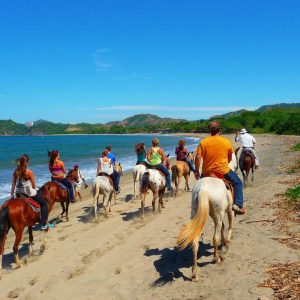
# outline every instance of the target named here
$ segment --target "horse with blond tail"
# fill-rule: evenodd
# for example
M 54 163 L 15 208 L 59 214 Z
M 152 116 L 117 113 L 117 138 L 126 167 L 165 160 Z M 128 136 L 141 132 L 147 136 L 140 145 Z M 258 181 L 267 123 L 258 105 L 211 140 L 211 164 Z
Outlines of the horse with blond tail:
M 226 189 L 224 182 L 220 179 L 212 177 L 204 177 L 195 184 L 192 191 L 192 202 L 191 221 L 186 225 L 182 229 L 177 240 L 180 250 L 184 250 L 188 245 L 192 245 L 193 251 L 193 257 L 192 280 L 197 281 L 198 280 L 197 271 L 197 255 L 199 244 L 199 238 L 202 232 L 208 218 L 209 214 L 214 221 L 215 229 L 213 238 L 214 252 L 214 257 L 213 261 L 219 263 L 223 259 L 228 247 L 228 243 L 230 242 L 233 230 L 234 220 L 234 212 L 232 211 L 233 199 L 230 191 Z M 223 220 L 226 212 L 229 223 L 229 228 L 227 238 L 225 240 L 224 231 L 224 225 Z M 221 234 L 221 248 L 219 253 L 218 247 L 220 242 L 220 232 Z

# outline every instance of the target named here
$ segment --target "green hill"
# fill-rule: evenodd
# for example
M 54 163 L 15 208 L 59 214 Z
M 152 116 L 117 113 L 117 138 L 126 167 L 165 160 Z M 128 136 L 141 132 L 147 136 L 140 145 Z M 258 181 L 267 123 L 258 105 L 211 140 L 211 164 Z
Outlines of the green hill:
M 205 120 L 189 121 L 180 119 L 168 118 L 164 118 L 151 114 L 139 114 L 127 118 L 121 121 L 109 122 L 105 124 L 93 124 L 85 123 L 71 124 L 55 123 L 43 120 L 34 121 L 32 126 L 27 127 L 26 125 L 17 123 L 11 120 L 0 120 L 0 135 L 39 135 L 62 134 L 96 134 L 111 133 L 115 134 L 130 133 L 149 133 L 172 132 L 207 132 L 208 123 L 211 119 Z M 263 106 L 254 111 L 241 110 L 214 117 L 212 118 L 221 121 L 223 133 L 231 133 L 242 128 L 246 128 L 253 133 L 300 134 L 300 103 L 294 104 L 279 104 Z

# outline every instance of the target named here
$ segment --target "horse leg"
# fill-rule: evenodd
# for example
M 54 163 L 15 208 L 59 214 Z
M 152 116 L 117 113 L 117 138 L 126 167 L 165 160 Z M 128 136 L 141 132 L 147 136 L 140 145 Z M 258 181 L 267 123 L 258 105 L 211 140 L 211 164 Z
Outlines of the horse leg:
M 108 212 L 111 213 L 111 202 L 113 195 L 113 193 L 111 193 L 109 194 L 108 203 Z
M 198 237 L 193 240 L 192 248 L 193 250 L 193 259 L 192 276 L 192 280 L 193 282 L 197 282 L 199 279 L 197 275 L 197 259 L 199 244 L 199 237 Z
M 97 206 L 98 202 L 98 197 L 100 196 L 98 196 L 94 198 L 94 202 L 93 205 L 94 209 L 95 219 L 97 219 L 97 208 L 98 204 Z
M 158 196 L 158 193 L 156 192 L 154 193 L 153 194 L 153 198 L 152 203 L 153 213 L 155 213 L 156 207 L 155 208 L 156 204 L 156 200 Z M 159 208 L 159 212 L 160 210 L 160 204 L 158 206 Z
M 66 209 L 65 208 L 64 202 L 60 202 L 62 210 L 62 211 L 59 218 L 61 219 L 62 218 L 64 213 L 65 213 Z
M 105 217 L 108 217 L 108 201 L 106 201 L 107 197 L 106 191 L 105 193 L 104 191 L 103 198 L 103 205 L 105 212 Z
M 136 186 L 137 172 L 134 171 L 133 175 L 134 189 L 134 197 L 135 199 L 137 195 L 136 194 Z
M 159 198 L 160 208 L 166 208 L 164 206 L 163 197 L 164 191 L 160 191 L 159 194 Z
M 190 191 L 189 183 L 189 179 L 190 175 L 188 173 L 185 177 L 185 184 L 186 188 L 185 189 L 186 191 Z
M 24 228 L 25 227 L 23 227 L 16 230 L 15 231 L 15 235 L 16 235 L 15 239 L 15 243 L 14 244 L 13 249 L 15 260 L 15 262 L 18 268 L 22 266 L 22 263 L 19 257 L 18 250 L 19 245 L 21 241 Z
M 69 222 L 68 212 L 70 201 L 69 197 L 68 200 L 66 202 L 66 222 Z
M 144 192 L 142 195 L 141 202 L 141 219 L 144 220 L 144 213 L 145 201 L 147 193 L 148 192 Z
M 253 183 L 254 179 L 254 168 L 252 167 L 251 171 L 252 169 L 252 176 L 251 180 Z
M 227 238 L 226 242 L 227 246 L 231 241 L 232 235 L 234 228 L 234 220 L 235 216 L 234 212 L 233 212 L 231 207 L 230 207 L 227 212 L 229 226 Z
M 218 248 L 220 240 L 220 233 L 222 225 L 222 221 L 220 217 L 221 216 L 214 216 L 214 220 L 215 228 L 213 239 L 214 251 L 214 257 L 213 262 L 218 263 L 222 262 L 221 261 L 221 257 L 220 259 Z
M 30 246 L 29 244 L 29 253 L 32 254 L 33 254 L 33 239 L 32 226 L 28 226 L 29 242 Z
M 228 245 L 227 245 L 224 233 L 225 226 L 223 221 L 222 223 L 221 232 L 221 241 L 220 256 L 221 260 L 224 260 L 225 258 L 225 254 L 227 253 L 228 249 Z

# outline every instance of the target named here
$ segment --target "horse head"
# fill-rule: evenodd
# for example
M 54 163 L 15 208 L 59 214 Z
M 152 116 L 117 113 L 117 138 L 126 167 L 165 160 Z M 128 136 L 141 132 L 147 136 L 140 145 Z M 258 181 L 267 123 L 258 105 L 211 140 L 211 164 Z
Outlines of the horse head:
M 116 171 L 121 175 L 123 175 L 122 167 L 121 163 L 116 163 L 115 166 Z
M 169 156 L 169 154 L 167 154 L 166 159 L 164 163 L 165 166 L 169 171 L 171 163 Z
M 79 178 L 78 173 L 79 172 L 73 169 L 70 169 L 66 177 L 69 180 L 74 182 L 78 182 Z
M 187 157 L 189 159 L 193 162 L 194 162 L 195 158 L 194 152 L 192 151 L 190 152 L 188 152 Z

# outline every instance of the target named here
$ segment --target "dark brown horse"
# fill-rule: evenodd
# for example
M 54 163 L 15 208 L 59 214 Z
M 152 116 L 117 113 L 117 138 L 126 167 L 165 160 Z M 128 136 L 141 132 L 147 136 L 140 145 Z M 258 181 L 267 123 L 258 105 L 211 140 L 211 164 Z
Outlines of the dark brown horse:
M 243 150 L 240 156 L 239 161 L 239 166 L 243 176 L 243 181 L 245 188 L 247 183 L 248 185 L 248 176 L 251 169 L 252 173 L 251 181 L 254 181 L 254 172 L 255 162 L 255 158 L 252 152 L 251 151 Z
M 2 257 L 4 250 L 6 238 L 9 230 L 11 227 L 15 233 L 15 242 L 13 248 L 16 263 L 19 268 L 21 265 L 21 261 L 19 257 L 18 252 L 19 245 L 21 241 L 23 233 L 25 227 L 29 227 L 28 228 L 30 247 L 30 252 L 32 252 L 33 238 L 32 232 L 32 228 L 34 224 L 40 221 L 40 213 L 35 212 L 29 205 L 23 197 L 16 198 L 12 198 L 6 201 L 2 206 L 0 210 L 0 275 L 1 277 L 2 263 Z M 42 195 L 48 203 L 48 215 L 53 208 L 57 195 L 57 191 L 53 184 L 55 184 L 50 182 L 43 185 L 41 189 Z M 46 242 L 46 234 L 44 240 L 44 247 Z

